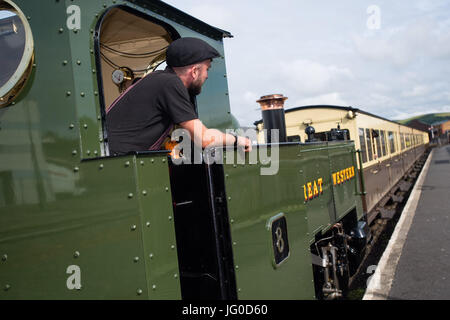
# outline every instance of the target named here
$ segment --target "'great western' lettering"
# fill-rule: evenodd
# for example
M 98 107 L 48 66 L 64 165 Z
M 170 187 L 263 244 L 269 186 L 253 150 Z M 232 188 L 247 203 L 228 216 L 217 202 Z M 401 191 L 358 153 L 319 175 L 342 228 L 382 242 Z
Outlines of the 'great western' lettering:
M 304 185 L 303 184 L 305 201 L 306 202 L 322 194 L 323 194 L 323 178 L 319 178 L 319 179 L 308 182 Z
M 338 185 L 342 184 L 347 181 L 352 179 L 355 175 L 354 166 L 351 166 L 351 167 L 341 170 L 337 172 L 332 173 L 333 185 Z

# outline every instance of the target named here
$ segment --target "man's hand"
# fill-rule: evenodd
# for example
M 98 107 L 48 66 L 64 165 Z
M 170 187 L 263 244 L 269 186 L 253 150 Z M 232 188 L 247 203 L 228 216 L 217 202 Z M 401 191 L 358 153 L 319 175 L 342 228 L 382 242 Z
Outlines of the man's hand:
M 252 150 L 252 145 L 251 140 L 245 137 L 241 136 L 237 136 L 237 143 L 238 147 L 244 147 L 244 150 L 247 152 L 251 152 Z
M 223 133 L 216 129 L 209 129 L 198 119 L 192 120 L 180 123 L 180 126 L 189 131 L 192 140 L 195 142 L 201 143 L 201 147 L 203 148 L 215 146 L 219 147 L 228 146 L 233 146 L 235 142 L 235 136 L 228 134 Z M 239 136 L 237 138 L 237 145 L 244 148 L 246 152 L 250 152 L 252 150 L 252 146 L 251 142 L 248 138 Z

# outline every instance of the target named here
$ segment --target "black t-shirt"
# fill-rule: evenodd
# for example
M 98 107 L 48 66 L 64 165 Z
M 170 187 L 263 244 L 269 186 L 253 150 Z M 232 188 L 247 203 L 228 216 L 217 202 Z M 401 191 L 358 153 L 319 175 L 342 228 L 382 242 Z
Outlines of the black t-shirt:
M 122 154 L 131 151 L 147 151 L 165 133 L 170 126 L 198 118 L 195 102 L 195 96 L 191 96 L 181 80 L 172 69 L 167 68 L 163 71 L 156 71 L 140 80 L 113 104 L 107 113 L 106 120 L 110 153 Z

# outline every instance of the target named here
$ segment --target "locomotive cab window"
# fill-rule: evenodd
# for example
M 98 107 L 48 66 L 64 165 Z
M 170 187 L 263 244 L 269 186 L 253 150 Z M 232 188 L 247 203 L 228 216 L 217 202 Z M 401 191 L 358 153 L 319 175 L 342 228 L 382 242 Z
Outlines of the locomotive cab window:
M 26 18 L 18 6 L 16 6 L 12 1 L 4 0 L 0 2 L 0 49 L 0 108 L 9 105 L 20 92 L 30 74 L 32 68 L 34 47 L 31 29 Z
M 108 111 L 113 102 L 132 85 L 140 79 L 150 73 L 165 66 L 165 53 L 169 44 L 179 36 L 174 29 L 160 21 L 129 8 L 114 7 L 105 14 L 100 24 L 96 41 L 97 57 L 97 64 L 100 68 L 99 83 L 100 90 L 103 94 L 104 113 Z

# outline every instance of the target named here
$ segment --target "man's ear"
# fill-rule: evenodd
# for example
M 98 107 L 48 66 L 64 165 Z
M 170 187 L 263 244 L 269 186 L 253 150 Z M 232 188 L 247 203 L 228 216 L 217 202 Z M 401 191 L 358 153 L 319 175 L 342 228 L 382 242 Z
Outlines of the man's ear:
M 193 65 L 190 69 L 190 73 L 193 79 L 199 78 L 198 77 L 199 73 L 199 69 L 197 65 Z

